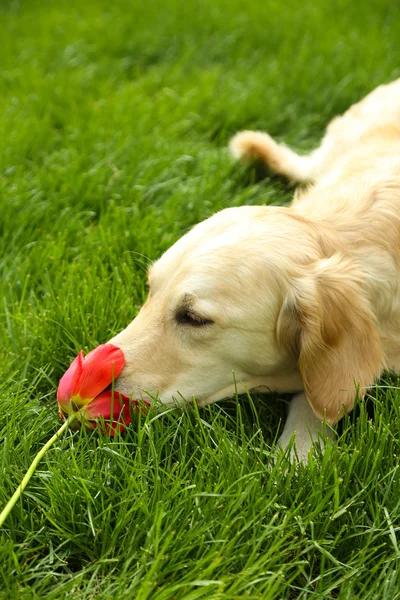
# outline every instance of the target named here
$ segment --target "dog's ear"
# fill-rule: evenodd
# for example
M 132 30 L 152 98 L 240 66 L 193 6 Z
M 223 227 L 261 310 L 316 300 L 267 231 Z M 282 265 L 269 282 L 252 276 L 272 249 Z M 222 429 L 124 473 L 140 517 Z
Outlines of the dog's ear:
M 286 345 L 292 353 L 298 357 L 298 363 L 307 397 L 316 415 L 331 424 L 342 418 L 345 409 L 349 411 L 353 408 L 357 387 L 362 395 L 366 390 L 381 373 L 384 363 L 380 337 L 369 303 L 363 292 L 363 280 L 349 261 L 337 254 L 329 258 L 318 261 L 313 267 L 312 272 L 295 279 L 290 292 L 283 305 L 277 326 L 278 340 Z

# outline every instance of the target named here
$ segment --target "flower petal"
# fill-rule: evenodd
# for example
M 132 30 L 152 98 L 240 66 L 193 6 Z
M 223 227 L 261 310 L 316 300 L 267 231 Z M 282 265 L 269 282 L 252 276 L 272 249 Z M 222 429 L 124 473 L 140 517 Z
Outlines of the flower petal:
M 95 424 L 96 420 L 101 417 L 102 421 L 98 423 L 99 428 L 113 436 L 117 430 L 121 432 L 130 424 L 131 420 L 130 410 L 131 406 L 131 400 L 126 396 L 117 392 L 106 391 L 95 398 L 91 403 L 87 405 L 82 413 L 83 418 L 89 421 L 89 425 Z
M 57 399 L 59 403 L 67 406 L 72 396 L 74 396 L 77 392 L 77 386 L 83 370 L 84 356 L 83 351 L 80 351 L 78 355 L 74 360 L 71 365 L 60 380 L 57 392 Z
M 125 360 L 122 350 L 111 344 L 103 344 L 91 351 L 84 360 L 82 372 L 78 384 L 80 398 L 85 399 L 90 399 L 95 398 L 109 385 L 119 376 L 125 364 Z

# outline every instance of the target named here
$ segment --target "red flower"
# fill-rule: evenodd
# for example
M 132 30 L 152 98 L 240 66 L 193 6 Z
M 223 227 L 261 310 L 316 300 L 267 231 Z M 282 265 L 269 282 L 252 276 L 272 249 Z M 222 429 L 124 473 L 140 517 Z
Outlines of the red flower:
M 131 402 L 128 397 L 114 390 L 105 390 L 119 375 L 124 367 L 125 361 L 123 353 L 119 348 L 110 344 L 103 344 L 94 349 L 85 358 L 82 350 L 61 379 L 57 391 L 57 398 L 61 419 L 66 417 L 79 410 L 78 420 L 82 417 L 88 428 L 95 429 L 97 425 L 96 421 L 100 416 L 104 425 L 102 430 L 114 436 L 117 430 L 121 432 L 131 421 L 130 411 Z

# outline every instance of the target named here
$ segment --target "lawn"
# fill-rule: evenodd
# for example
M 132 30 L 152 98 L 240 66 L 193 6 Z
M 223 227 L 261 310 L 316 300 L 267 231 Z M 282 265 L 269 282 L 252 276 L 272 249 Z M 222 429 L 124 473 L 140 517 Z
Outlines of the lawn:
M 328 121 L 379 84 L 399 77 L 400 3 L 383 1 L 315 0 L 307 3 L 247 0 L 152 0 L 142 3 L 125 0 L 2 0 L 0 6 L 0 462 L 0 510 L 13 492 L 36 453 L 60 426 L 54 394 L 60 377 L 81 348 L 86 351 L 111 338 L 134 317 L 146 295 L 145 268 L 191 226 L 224 206 L 287 202 L 294 191 L 281 180 L 261 177 L 257 169 L 235 165 L 226 149 L 228 138 L 241 128 L 262 128 L 304 152 L 315 146 Z M 208 407 L 137 416 L 125 434 L 112 439 L 93 433 L 68 431 L 48 453 L 0 533 L 0 599 L 186 599 L 400 598 L 400 381 L 388 375 L 340 426 L 336 442 L 323 453 L 317 451 L 308 466 L 291 464 L 284 455 L 274 464 L 272 447 L 284 418 L 288 398 L 257 395 L 236 398 Z

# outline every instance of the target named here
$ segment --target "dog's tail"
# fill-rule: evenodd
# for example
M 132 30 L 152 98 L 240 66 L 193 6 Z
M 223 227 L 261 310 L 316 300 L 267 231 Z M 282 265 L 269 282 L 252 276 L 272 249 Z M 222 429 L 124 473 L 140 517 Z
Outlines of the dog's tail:
M 259 160 L 275 173 L 282 175 L 291 181 L 298 182 L 308 182 L 312 180 L 311 174 L 312 170 L 313 162 L 310 155 L 306 156 L 301 156 L 297 154 L 289 148 L 276 142 L 266 133 L 255 131 L 241 131 L 234 136 L 231 140 L 229 146 L 231 152 L 236 159 L 244 160 L 255 159 Z

